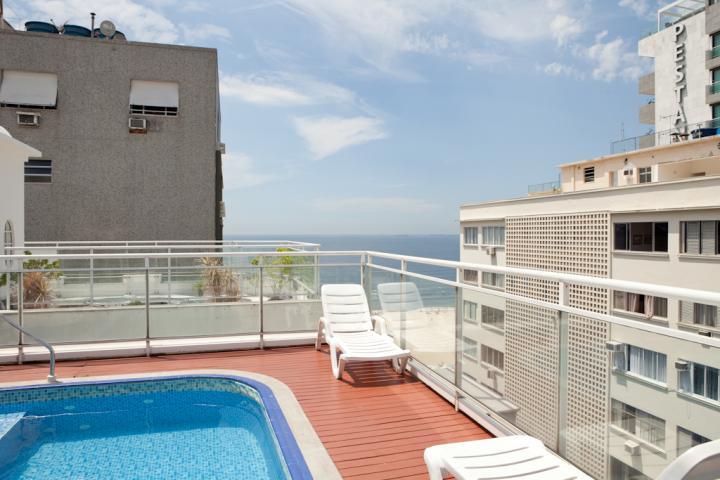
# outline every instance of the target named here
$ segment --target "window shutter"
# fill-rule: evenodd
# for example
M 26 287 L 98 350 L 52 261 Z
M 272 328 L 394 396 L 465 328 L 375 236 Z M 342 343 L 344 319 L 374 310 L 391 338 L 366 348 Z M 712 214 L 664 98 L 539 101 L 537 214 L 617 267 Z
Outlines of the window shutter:
M 681 322 L 686 323 L 692 324 L 694 320 L 694 313 L 693 315 L 694 306 L 693 302 L 681 301 L 680 304 L 680 318 Z
M 686 248 L 685 253 L 694 254 L 700 254 L 700 222 L 686 222 Z
M 705 254 L 716 254 L 716 222 L 712 221 L 703 221 L 701 229 L 701 238 L 702 236 L 701 244 L 700 253 Z

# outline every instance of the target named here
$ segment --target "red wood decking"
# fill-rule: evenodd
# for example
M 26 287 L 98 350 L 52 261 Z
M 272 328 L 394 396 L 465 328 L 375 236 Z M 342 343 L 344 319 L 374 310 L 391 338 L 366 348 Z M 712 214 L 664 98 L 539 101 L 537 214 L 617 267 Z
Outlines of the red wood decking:
M 328 352 L 317 352 L 311 346 L 230 352 L 63 362 L 58 364 L 57 373 L 59 378 L 213 368 L 252 371 L 275 377 L 291 388 L 344 478 L 351 479 L 366 479 L 427 478 L 422 451 L 433 444 L 487 438 L 491 435 L 461 413 L 456 413 L 451 405 L 423 384 L 407 376 L 403 380 L 385 363 L 349 365 L 341 382 L 332 377 Z M 0 382 L 28 380 L 43 380 L 47 372 L 47 364 L 0 366 Z

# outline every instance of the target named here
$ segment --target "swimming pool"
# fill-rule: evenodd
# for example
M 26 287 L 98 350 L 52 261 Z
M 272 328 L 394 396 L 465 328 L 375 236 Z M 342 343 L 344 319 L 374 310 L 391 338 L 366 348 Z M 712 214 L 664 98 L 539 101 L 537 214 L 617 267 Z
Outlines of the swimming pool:
M 88 382 L 59 385 L 0 389 L 0 479 L 98 478 L 107 479 L 211 478 L 308 479 L 312 477 L 272 391 L 262 383 L 248 378 L 220 376 L 179 376 L 152 379 Z

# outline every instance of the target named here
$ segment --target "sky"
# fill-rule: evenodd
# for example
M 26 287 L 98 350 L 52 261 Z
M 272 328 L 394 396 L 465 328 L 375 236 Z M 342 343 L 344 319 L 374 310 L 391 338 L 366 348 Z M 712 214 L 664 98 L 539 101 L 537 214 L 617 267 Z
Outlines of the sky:
M 528 185 L 557 179 L 557 165 L 609 154 L 611 141 L 645 133 L 648 128 L 637 124 L 638 107 L 648 100 L 637 93 L 637 76 L 652 70 L 652 62 L 637 56 L 637 40 L 653 29 L 658 0 L 239 0 L 215 1 L 171 0 L 5 0 L 5 17 L 16 27 L 30 19 L 89 24 L 89 11 L 96 11 L 98 20 L 110 19 L 132 40 L 214 47 L 218 49 L 224 155 L 225 234 L 415 234 L 458 233 L 459 204 L 526 196 Z

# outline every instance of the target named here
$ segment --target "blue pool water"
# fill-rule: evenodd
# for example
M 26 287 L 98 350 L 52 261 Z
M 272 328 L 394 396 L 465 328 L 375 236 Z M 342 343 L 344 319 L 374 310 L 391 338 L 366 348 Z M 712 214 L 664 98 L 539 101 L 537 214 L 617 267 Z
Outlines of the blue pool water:
M 170 379 L 0 391 L 0 479 L 187 479 L 212 478 L 283 479 L 291 477 L 261 395 L 257 390 L 235 380 L 224 378 L 175 378 Z

